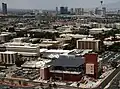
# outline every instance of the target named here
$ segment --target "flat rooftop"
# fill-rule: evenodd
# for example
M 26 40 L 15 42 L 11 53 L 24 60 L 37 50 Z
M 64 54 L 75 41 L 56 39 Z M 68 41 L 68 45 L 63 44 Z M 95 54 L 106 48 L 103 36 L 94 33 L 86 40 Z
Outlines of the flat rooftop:
M 84 50 L 76 49 L 72 49 L 74 50 L 67 54 L 72 55 L 81 55 L 82 56 L 86 54 L 87 53 L 91 52 L 93 50 L 91 49 L 92 50 L 88 49 Z
M 80 38 L 84 38 L 89 36 L 86 35 L 74 34 L 61 34 L 60 37 L 67 37 Z
M 29 39 L 29 37 L 21 37 L 17 38 L 12 39 L 14 40 L 20 40 Z
M 39 53 L 27 52 L 17 52 L 18 54 L 22 54 L 24 56 L 37 56 L 38 54 Z
M 68 67 L 79 67 L 79 66 L 84 64 L 85 62 L 84 58 L 83 58 L 79 56 L 69 55 L 65 56 L 67 55 L 61 55 L 60 57 L 52 62 L 52 65 L 55 66 Z
M 40 52 L 44 52 L 48 50 L 49 49 L 43 49 L 45 48 L 41 49 L 40 48 Z
M 61 41 L 42 41 L 43 44 L 48 43 L 52 44 L 56 44 L 60 42 Z
M 60 49 L 54 50 L 56 49 L 51 49 L 44 52 L 49 53 L 69 53 L 71 51 L 69 50 L 64 50 Z
M 29 31 L 31 32 L 42 32 L 42 29 L 33 29 L 31 30 Z
M 9 34 L 0 34 L 0 36 L 7 36 L 11 34 Z
M 38 45 L 41 47 L 48 47 L 54 45 L 52 44 L 48 44 L 42 43 Z
M 47 63 L 51 62 L 51 60 L 45 59 L 44 60 L 36 61 L 29 61 L 25 62 L 22 66 L 23 67 L 36 68 L 34 67 L 39 68 L 44 67 Z
M 10 42 L 3 44 L 8 47 L 22 47 L 25 48 L 23 47 L 31 48 L 35 48 L 40 46 L 37 44 L 26 43 L 16 42 Z
M 101 41 L 99 40 L 95 40 L 95 38 L 85 38 L 77 40 L 78 41 Z
M 6 54 L 16 54 L 18 52 L 10 51 L 6 51 L 4 52 L 0 52 L 1 55 L 1 53 Z
M 112 28 L 93 28 L 88 30 L 93 31 L 103 31 L 101 30 L 107 31 L 112 30 Z

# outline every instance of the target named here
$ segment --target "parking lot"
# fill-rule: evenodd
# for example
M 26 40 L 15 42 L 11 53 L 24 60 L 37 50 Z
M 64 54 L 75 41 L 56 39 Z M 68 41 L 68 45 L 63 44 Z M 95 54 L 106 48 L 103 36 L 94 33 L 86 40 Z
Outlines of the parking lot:
M 109 63 L 113 61 L 118 62 L 120 62 L 120 52 L 117 52 L 108 51 L 104 52 L 101 56 L 103 59 L 103 61 L 102 62 L 106 64 L 107 63 Z
M 13 72 L 15 73 L 11 76 L 14 77 L 16 77 L 28 79 L 33 80 L 39 77 L 40 75 L 38 74 L 40 74 L 38 69 L 20 69 Z

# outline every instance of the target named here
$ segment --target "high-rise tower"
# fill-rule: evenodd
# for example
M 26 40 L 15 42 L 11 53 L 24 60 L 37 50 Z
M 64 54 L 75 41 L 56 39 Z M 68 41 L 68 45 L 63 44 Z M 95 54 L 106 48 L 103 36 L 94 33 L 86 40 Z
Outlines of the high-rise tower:
M 56 14 L 58 14 L 59 10 L 58 11 L 58 7 L 56 7 Z
M 60 7 L 60 14 L 68 14 L 68 7 Z
M 3 14 L 7 14 L 7 4 L 6 3 L 2 3 L 2 12 Z

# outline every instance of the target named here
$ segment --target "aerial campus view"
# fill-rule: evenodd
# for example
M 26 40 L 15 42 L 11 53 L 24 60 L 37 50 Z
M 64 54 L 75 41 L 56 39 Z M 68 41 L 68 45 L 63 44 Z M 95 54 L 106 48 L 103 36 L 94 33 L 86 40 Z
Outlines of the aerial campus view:
M 50 0 L 1 0 L 0 3 L 0 89 L 120 89 L 120 0 L 106 0 L 102 1 L 96 0 Z

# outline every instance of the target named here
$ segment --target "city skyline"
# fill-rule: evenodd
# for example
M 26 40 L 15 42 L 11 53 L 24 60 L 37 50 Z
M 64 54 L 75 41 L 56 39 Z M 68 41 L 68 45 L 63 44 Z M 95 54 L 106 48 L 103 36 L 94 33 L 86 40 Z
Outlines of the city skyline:
M 51 0 L 51 2 L 48 2 L 48 0 L 34 0 L 36 1 L 30 0 L 11 0 L 13 1 L 7 0 L 3 0 L 1 1 L 0 2 L 1 3 L 0 6 L 1 8 L 1 5 L 3 2 L 8 4 L 8 8 L 17 9 L 55 9 L 55 7 L 66 6 L 68 6 L 70 8 L 75 8 L 79 7 L 86 8 L 92 8 L 99 7 L 100 5 L 100 0 L 93 0 L 89 3 L 88 4 L 88 0 L 74 0 L 74 3 L 73 0 Z M 111 0 L 103 0 L 104 4 L 106 4 L 115 3 L 119 1 L 120 0 L 113 0 L 115 1 Z

